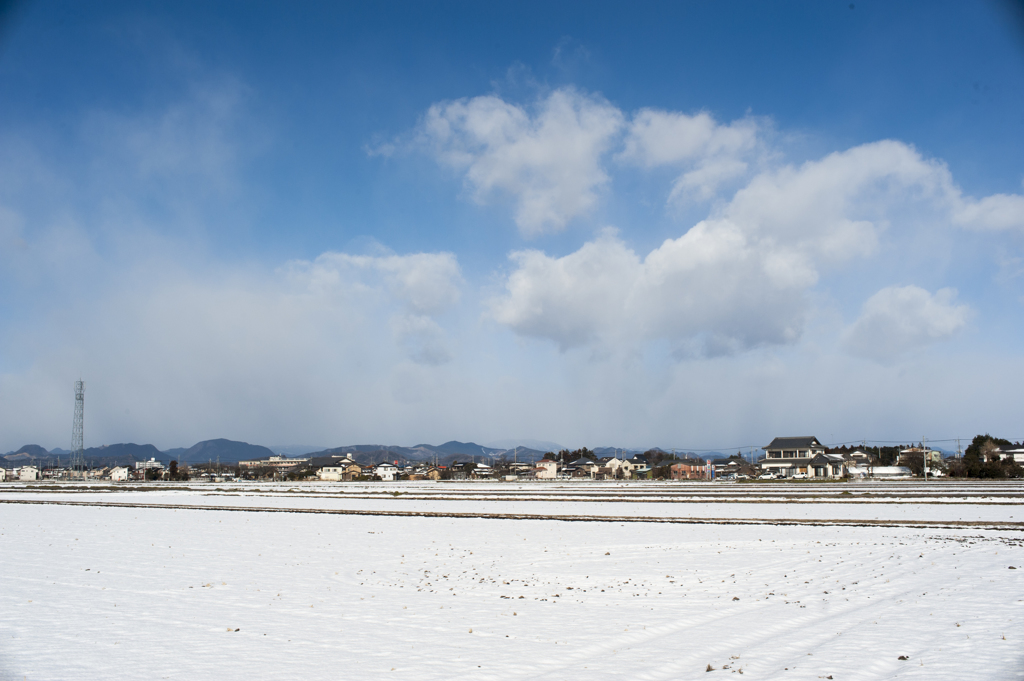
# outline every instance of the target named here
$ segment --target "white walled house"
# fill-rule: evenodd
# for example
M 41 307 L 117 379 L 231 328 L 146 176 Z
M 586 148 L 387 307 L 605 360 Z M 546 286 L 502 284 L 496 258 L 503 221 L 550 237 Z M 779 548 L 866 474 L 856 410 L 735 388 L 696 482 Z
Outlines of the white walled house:
M 7 477 L 7 473 L 6 469 L 0 468 L 0 482 L 6 481 Z
M 395 480 L 398 474 L 398 470 L 397 466 L 387 462 L 378 463 L 374 468 L 374 475 L 382 481 L 390 482 Z
M 346 466 L 325 466 L 318 470 L 317 474 L 320 480 L 325 481 L 340 481 L 344 480 L 345 470 Z
M 130 469 L 123 466 L 114 467 L 110 472 L 110 479 L 114 482 L 127 482 L 130 478 Z
M 635 474 L 644 469 L 649 468 L 646 461 L 636 458 L 625 460 L 623 460 L 622 467 L 625 477 L 630 478 L 635 477 Z
M 535 479 L 554 479 L 557 477 L 558 469 L 558 465 L 556 461 L 546 459 L 542 459 L 536 463 L 536 465 L 533 470 Z
M 41 477 L 39 469 L 33 466 L 23 466 L 18 471 L 18 477 L 20 481 L 38 481 Z

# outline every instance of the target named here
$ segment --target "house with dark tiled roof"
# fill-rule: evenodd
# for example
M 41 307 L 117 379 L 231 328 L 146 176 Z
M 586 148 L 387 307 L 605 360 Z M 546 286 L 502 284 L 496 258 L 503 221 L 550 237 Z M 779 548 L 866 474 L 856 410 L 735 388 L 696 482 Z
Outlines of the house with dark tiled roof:
M 1018 444 L 1013 444 L 1009 445 L 999 445 L 997 448 L 1001 459 L 1006 460 L 1012 459 L 1017 463 L 1024 463 L 1024 445 Z
M 768 445 L 763 448 L 767 454 L 758 462 L 764 471 L 782 477 L 791 478 L 797 475 L 812 475 L 808 468 L 812 460 L 819 456 L 825 454 L 825 448 L 815 436 L 800 436 L 798 437 L 777 437 Z

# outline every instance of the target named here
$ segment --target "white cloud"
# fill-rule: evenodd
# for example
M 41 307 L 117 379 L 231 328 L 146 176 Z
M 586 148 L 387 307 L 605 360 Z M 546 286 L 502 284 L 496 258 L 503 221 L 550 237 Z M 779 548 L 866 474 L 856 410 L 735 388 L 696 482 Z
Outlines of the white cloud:
M 485 202 L 495 191 L 507 194 L 515 201 L 515 221 L 522 233 L 527 236 L 562 230 L 569 221 L 590 211 L 598 200 L 598 192 L 609 180 L 601 164 L 601 156 L 607 152 L 623 123 L 621 111 L 599 98 L 585 95 L 571 89 L 558 89 L 538 102 L 532 112 L 493 96 L 485 96 L 432 105 L 427 113 L 421 129 L 424 139 L 432 145 L 440 161 L 464 173 L 466 183 L 478 201 Z
M 294 261 L 276 271 L 214 263 L 183 270 L 174 255 L 135 252 L 129 262 L 100 262 L 100 272 L 86 272 L 87 296 L 56 316 L 52 305 L 34 319 L 31 328 L 7 334 L 0 349 L 0 407 L 9 438 L 30 441 L 56 430 L 58 438 L 48 446 L 62 445 L 67 420 L 62 410 L 55 416 L 53 406 L 64 404 L 62 390 L 81 374 L 88 381 L 88 442 L 154 441 L 161 446 L 176 446 L 212 436 L 275 443 L 281 438 L 320 438 L 331 432 L 329 443 L 340 444 L 350 433 L 390 423 L 391 386 L 388 375 L 402 367 L 439 387 L 445 383 L 436 375 L 457 359 L 446 328 L 459 321 L 447 317 L 458 303 L 462 281 L 457 262 L 450 253 L 423 253 L 370 257 L 328 252 L 312 261 Z M 30 358 L 16 368 L 14 358 Z
M 327 252 L 310 261 L 294 261 L 285 266 L 290 279 L 309 287 L 310 291 L 326 295 L 347 295 L 355 292 L 386 291 L 410 313 L 420 315 L 434 315 L 443 313 L 456 304 L 460 297 L 460 287 L 463 283 L 457 259 L 452 253 L 423 253 L 403 255 L 364 256 L 337 252 Z
M 504 294 L 491 301 L 491 316 L 520 335 L 550 339 L 564 349 L 588 345 L 618 347 L 664 338 L 682 353 L 694 350 L 704 354 L 734 353 L 758 346 L 793 343 L 801 336 L 809 310 L 808 298 L 823 274 L 845 262 L 873 255 L 880 247 L 880 234 L 909 213 L 931 226 L 954 223 L 963 200 L 945 165 L 925 159 L 910 146 L 891 140 L 855 147 L 797 167 L 786 166 L 758 174 L 729 201 L 677 239 L 670 239 L 642 258 L 616 237 L 607 234 L 558 259 L 537 251 L 519 251 L 510 256 L 517 266 L 507 279 Z M 655 157 L 652 163 L 690 153 L 697 145 L 680 145 L 679 149 Z M 701 132 L 710 129 L 711 122 L 686 123 Z M 939 310 L 945 299 L 941 296 L 929 310 Z
M 297 261 L 289 263 L 285 268 L 288 278 L 314 296 L 326 299 L 360 299 L 372 301 L 381 309 L 388 309 L 392 303 L 397 303 L 399 309 L 394 310 L 389 323 L 396 341 L 414 362 L 432 365 L 444 364 L 453 359 L 444 332 L 434 318 L 448 311 L 458 303 L 463 282 L 457 260 L 452 253 L 422 253 L 406 255 L 361 256 L 328 251 L 312 261 Z
M 418 364 L 436 366 L 446 364 L 454 358 L 444 331 L 434 319 L 428 316 L 407 314 L 393 316 L 391 323 L 394 335 L 399 344 L 403 347 L 409 359 Z
M 968 306 L 955 304 L 957 292 L 950 288 L 939 289 L 934 295 L 916 286 L 890 286 L 877 292 L 864 303 L 860 317 L 844 334 L 844 347 L 853 355 L 882 362 L 890 362 L 908 353 L 952 336 L 966 325 L 971 310 Z
M 605 163 L 606 154 L 617 150 L 615 158 L 626 164 L 648 168 L 669 167 L 682 169 L 667 194 L 668 202 L 715 199 L 727 184 L 747 178 L 747 184 L 710 216 L 725 218 L 739 225 L 746 233 L 761 232 L 797 245 L 806 253 L 835 260 L 871 254 L 876 248 L 881 219 L 893 206 L 925 206 L 945 223 L 980 229 L 1024 228 L 1024 195 L 999 194 L 979 199 L 964 196 L 943 162 L 925 158 L 911 146 L 893 139 L 864 144 L 795 166 L 773 164 L 776 154 L 764 138 L 766 124 L 751 117 L 720 125 L 707 111 L 693 114 L 641 108 L 630 118 L 605 100 L 570 89 L 558 89 L 538 102 L 532 112 L 491 95 L 431 105 L 420 127 L 420 134 L 442 163 L 460 171 L 477 201 L 484 203 L 497 191 L 511 196 L 515 203 L 514 218 L 525 236 L 561 230 L 570 220 L 586 215 L 597 202 L 600 190 L 611 182 Z
M 978 200 L 967 198 L 960 198 L 958 193 L 954 199 L 954 209 L 953 218 L 955 223 L 968 227 L 978 229 L 998 230 L 1009 229 L 1024 229 L 1024 195 L 1017 195 L 997 194 Z
M 813 274 L 792 271 L 793 265 L 776 261 L 773 253 L 758 253 L 733 224 L 709 221 L 700 223 L 679 239 L 668 240 L 642 259 L 610 231 L 571 254 L 557 259 L 536 251 L 520 251 L 511 256 L 519 267 L 507 279 L 505 294 L 491 301 L 491 314 L 498 321 L 521 335 L 551 339 L 565 349 L 591 344 L 607 346 L 630 345 L 653 339 L 667 339 L 675 345 L 677 352 L 715 355 L 727 354 L 764 344 L 792 342 L 798 337 L 806 304 L 803 296 Z
M 745 119 L 726 126 L 718 124 L 710 114 L 704 112 L 691 116 L 680 113 L 641 108 L 634 116 L 630 124 L 621 157 L 648 167 L 677 164 L 721 155 L 734 156 L 751 150 L 756 145 L 758 128 L 754 121 Z
M 707 111 L 692 115 L 643 108 L 635 114 L 629 124 L 620 159 L 649 168 L 664 166 L 683 166 L 693 168 L 676 178 L 670 196 L 670 200 L 693 198 L 710 199 L 723 183 L 742 176 L 748 169 L 747 159 L 758 147 L 759 125 L 752 119 L 743 119 L 728 125 L 719 125 Z

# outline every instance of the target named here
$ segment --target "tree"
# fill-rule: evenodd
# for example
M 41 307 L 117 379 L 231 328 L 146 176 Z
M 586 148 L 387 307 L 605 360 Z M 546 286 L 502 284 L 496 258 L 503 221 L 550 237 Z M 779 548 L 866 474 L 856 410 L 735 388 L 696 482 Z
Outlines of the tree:
M 657 479 L 671 479 L 672 475 L 671 470 L 671 465 L 663 465 L 652 469 L 653 476 Z
M 966 477 L 993 478 L 1018 477 L 1020 468 L 1012 459 L 1005 461 L 1000 460 L 999 446 L 1011 446 L 1008 440 L 993 437 L 988 434 L 975 436 L 971 443 L 965 451 L 962 467 L 957 467 Z
M 556 454 L 549 452 L 545 455 L 545 458 L 557 461 L 564 465 L 581 458 L 587 458 L 591 460 L 596 460 L 596 456 L 593 451 L 585 447 L 575 450 L 562 449 Z
M 920 452 L 910 452 L 903 455 L 900 460 L 902 464 L 908 467 L 914 476 L 923 476 L 924 470 L 924 454 Z
M 175 460 L 171 460 L 169 466 L 169 475 L 171 480 L 178 480 L 178 462 Z

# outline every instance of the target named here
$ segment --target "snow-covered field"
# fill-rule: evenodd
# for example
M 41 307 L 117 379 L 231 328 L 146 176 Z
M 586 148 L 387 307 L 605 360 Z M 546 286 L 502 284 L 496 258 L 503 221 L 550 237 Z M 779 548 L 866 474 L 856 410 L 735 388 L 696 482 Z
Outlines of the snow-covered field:
M 919 496 L 920 485 L 887 486 L 885 503 L 853 486 L 692 486 L 638 485 L 580 486 L 448 485 L 261 485 L 132 488 L 0 485 L 0 677 L 7 679 L 625 679 L 712 679 L 734 674 L 753 679 L 1024 679 L 1024 516 L 1019 485 L 950 486 Z M 845 520 L 845 525 L 635 522 L 639 518 L 786 518 L 795 513 L 812 520 Z M 603 518 L 601 522 L 473 517 L 491 513 Z M 396 516 L 322 513 L 324 509 L 409 514 Z M 23 501 L 72 501 L 77 505 L 31 503 Z

